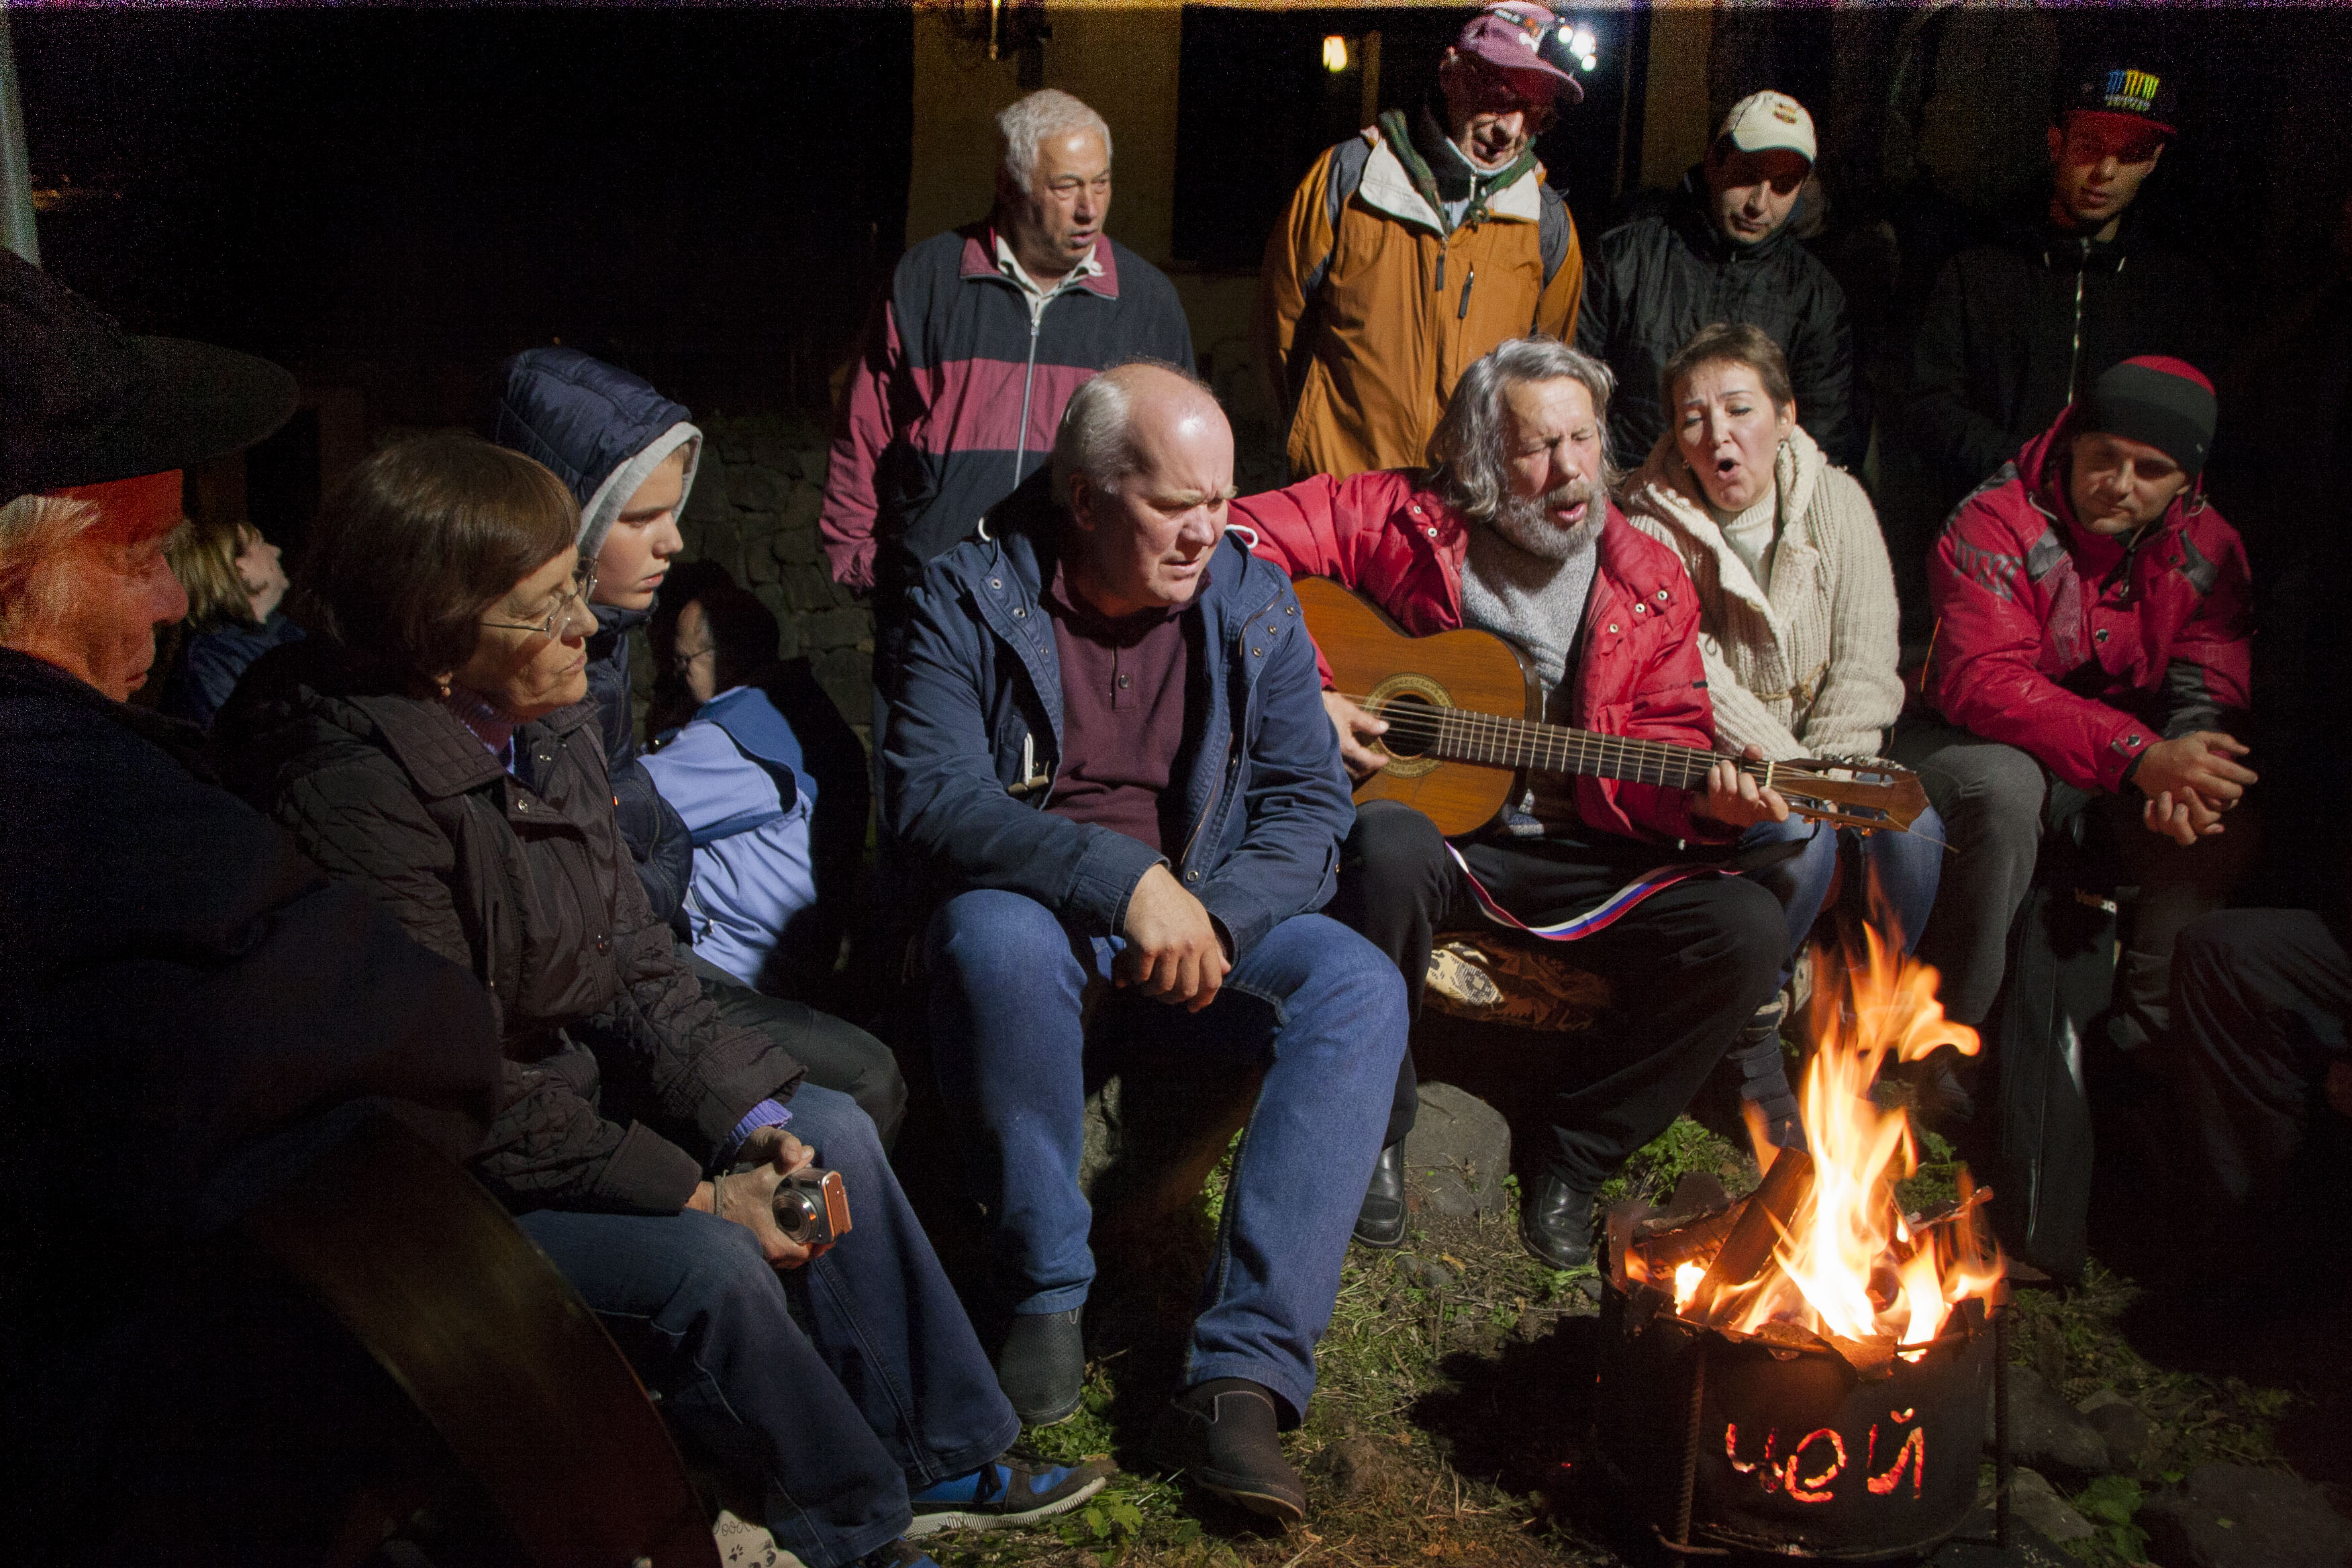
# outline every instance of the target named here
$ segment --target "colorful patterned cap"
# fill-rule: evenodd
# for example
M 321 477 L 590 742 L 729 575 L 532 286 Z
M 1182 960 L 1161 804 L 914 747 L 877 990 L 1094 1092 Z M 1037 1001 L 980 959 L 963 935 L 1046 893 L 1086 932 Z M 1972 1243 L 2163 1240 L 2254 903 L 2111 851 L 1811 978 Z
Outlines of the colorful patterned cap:
M 2125 118 L 2168 136 L 2175 133 L 2176 92 L 2171 78 L 2137 66 L 2111 61 L 2098 63 L 2085 72 L 2062 107 L 2062 113 L 2087 113 Z

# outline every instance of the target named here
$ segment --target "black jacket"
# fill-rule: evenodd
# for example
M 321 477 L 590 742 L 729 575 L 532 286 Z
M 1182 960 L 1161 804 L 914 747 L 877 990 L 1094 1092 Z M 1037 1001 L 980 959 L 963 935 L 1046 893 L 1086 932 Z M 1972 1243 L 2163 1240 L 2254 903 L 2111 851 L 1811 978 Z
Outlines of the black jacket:
M 1616 461 L 1627 469 L 1642 464 L 1665 426 L 1660 377 L 1666 362 L 1701 328 L 1715 322 L 1750 322 L 1763 329 L 1786 353 L 1800 421 L 1834 464 L 1853 469 L 1862 461 L 1869 434 L 1854 419 L 1853 334 L 1843 291 L 1830 272 L 1795 237 L 1793 221 L 1758 245 L 1733 244 L 1717 229 L 1708 216 L 1702 172 L 1694 166 L 1662 213 L 1637 217 L 1606 233 L 1590 261 L 1575 344 L 1610 365 L 1618 378 L 1611 413 L 1612 448 Z
M 284 643 L 299 639 L 306 634 L 280 610 L 273 610 L 266 622 L 258 624 L 229 622 L 207 631 L 189 633 L 163 679 L 158 706 L 163 712 L 208 730 L 218 709 L 225 704 L 245 669 L 263 654 Z
M 13 1375 L 55 1341 L 18 1336 L 28 1317 L 71 1317 L 70 1332 L 93 1332 L 159 1237 L 186 1239 L 205 1178 L 247 1145 L 347 1100 L 376 1095 L 442 1109 L 436 1141 L 454 1155 L 470 1153 L 491 1114 L 498 1064 L 492 1006 L 467 970 L 421 949 L 355 889 L 330 882 L 283 832 L 212 781 L 194 727 L 116 702 L 46 662 L 0 648 L 0 795 L 9 805 L 0 856 L 0 1142 L 9 1200 L 0 1219 L 0 1291 Z M 76 1289 L 75 1272 L 92 1276 L 95 1296 Z
M 616 819 L 653 915 L 682 938 L 688 934 L 682 903 L 692 875 L 692 843 L 688 828 L 674 806 L 662 798 L 641 761 L 635 731 L 628 634 L 651 619 L 652 607 L 634 611 L 599 604 L 593 607 L 599 630 L 588 640 L 589 701 L 595 710 L 604 746 Z
M 1948 504 L 1956 504 L 2042 432 L 2104 371 L 2134 355 L 2158 353 L 2178 356 L 2213 376 L 2224 344 L 2210 276 L 2200 262 L 2152 243 L 2128 211 L 2114 242 L 2098 242 L 2036 222 L 2010 224 L 1996 242 L 1961 252 L 1939 274 L 1915 346 L 1911 417 L 1923 458 Z
M 216 726 L 224 755 L 236 758 L 236 785 L 294 833 L 303 850 L 338 879 L 357 881 L 423 945 L 471 969 L 497 1001 L 505 1055 L 501 1109 L 479 1168 L 518 1206 L 674 1213 L 749 1110 L 795 1087 L 803 1069 L 765 1037 L 723 1024 L 647 906 L 614 825 L 602 738 L 590 703 L 578 703 L 516 731 L 512 774 L 443 704 L 384 691 L 354 674 L 339 648 L 315 638 L 265 658 L 251 669 Z

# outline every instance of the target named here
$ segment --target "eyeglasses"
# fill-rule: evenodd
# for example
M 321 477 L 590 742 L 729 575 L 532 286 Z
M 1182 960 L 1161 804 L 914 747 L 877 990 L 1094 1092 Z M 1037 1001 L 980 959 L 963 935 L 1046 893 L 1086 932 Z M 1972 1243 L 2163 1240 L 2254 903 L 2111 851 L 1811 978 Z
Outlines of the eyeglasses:
M 583 607 L 593 591 L 597 579 L 593 567 L 583 565 L 575 574 L 570 585 L 543 622 L 530 623 L 485 620 L 479 623 L 482 626 L 527 632 L 544 637 L 554 637 L 576 607 Z
M 698 648 L 675 647 L 671 658 L 671 668 L 681 675 L 698 659 L 707 657 L 715 657 L 717 647 L 713 644 Z
M 1475 57 L 1461 56 L 1460 59 L 1470 83 L 1474 112 L 1505 115 L 1517 111 L 1525 116 L 1528 133 L 1536 136 L 1549 129 L 1555 119 L 1554 98 L 1548 92 L 1538 98 L 1524 92 L 1496 68 Z

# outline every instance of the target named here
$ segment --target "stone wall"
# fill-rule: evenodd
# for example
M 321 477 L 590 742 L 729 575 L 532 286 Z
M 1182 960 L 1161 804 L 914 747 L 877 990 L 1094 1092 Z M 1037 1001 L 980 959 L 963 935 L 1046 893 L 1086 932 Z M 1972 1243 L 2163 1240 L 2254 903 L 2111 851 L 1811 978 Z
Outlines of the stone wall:
M 863 737 L 871 724 L 872 613 L 864 604 L 833 583 L 818 544 L 816 523 L 826 462 L 826 433 L 802 416 L 772 415 L 739 417 L 715 416 L 699 420 L 708 439 L 692 493 L 680 522 L 687 559 L 717 561 L 776 614 L 782 627 L 782 656 L 808 656 L 820 683 Z M 650 657 L 641 652 L 632 662 L 642 696 L 652 674 Z

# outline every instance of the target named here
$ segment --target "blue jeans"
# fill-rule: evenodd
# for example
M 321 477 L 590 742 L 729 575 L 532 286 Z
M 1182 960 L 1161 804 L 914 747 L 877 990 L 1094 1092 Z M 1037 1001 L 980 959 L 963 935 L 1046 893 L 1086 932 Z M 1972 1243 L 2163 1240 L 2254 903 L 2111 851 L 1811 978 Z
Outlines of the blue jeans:
M 1147 1047 L 1267 1062 L 1266 1074 L 1234 1165 L 1212 1265 L 1187 1352 L 1187 1385 L 1230 1375 L 1264 1384 L 1303 1415 L 1314 1385 L 1314 1345 L 1328 1324 L 1352 1225 L 1378 1153 L 1408 1029 L 1404 988 L 1395 966 L 1359 935 L 1318 914 L 1291 917 L 1240 958 L 1213 1004 L 1195 1015 L 1108 985 L 1123 940 L 1075 933 L 1045 906 L 1018 893 L 976 889 L 947 901 L 927 931 L 931 1035 L 946 1100 L 972 1119 L 968 1149 L 1017 1314 L 1066 1311 L 1085 1302 L 1095 1270 L 1087 1238 L 1091 1212 L 1076 1184 L 1084 1135 L 1082 1064 L 1087 1017 Z
M 1869 834 L 1792 816 L 1784 823 L 1760 823 L 1746 830 L 1738 843 L 1743 849 L 1765 844 L 1804 840 L 1807 847 L 1794 858 L 1751 873 L 1749 879 L 1768 888 L 1781 902 L 1788 920 L 1789 942 L 1779 982 L 1784 987 L 1793 973 L 1794 961 L 1822 909 L 1834 874 L 1841 843 L 1856 848 L 1874 875 L 1899 921 L 1902 948 L 1906 953 L 1914 950 L 1935 900 L 1945 855 L 1943 824 L 1931 806 L 1923 811 L 1911 832 L 1881 831 Z
M 805 1084 L 791 1100 L 792 1131 L 845 1179 L 854 1229 L 812 1264 L 780 1274 L 767 1264 L 748 1229 L 696 1211 L 649 1216 L 541 1209 L 519 1222 L 607 1324 L 680 1434 L 706 1453 L 764 1484 L 765 1521 L 777 1542 L 813 1568 L 838 1568 L 900 1536 L 911 1520 L 908 1492 L 971 1470 L 999 1455 L 1017 1436 L 1020 1424 L 996 1384 L 992 1369 L 883 1155 L 871 1121 L 845 1095 Z

